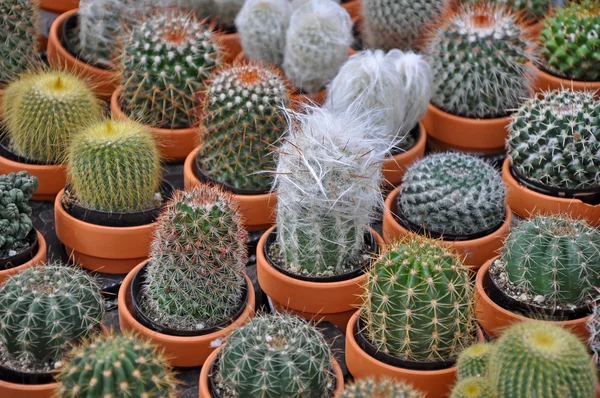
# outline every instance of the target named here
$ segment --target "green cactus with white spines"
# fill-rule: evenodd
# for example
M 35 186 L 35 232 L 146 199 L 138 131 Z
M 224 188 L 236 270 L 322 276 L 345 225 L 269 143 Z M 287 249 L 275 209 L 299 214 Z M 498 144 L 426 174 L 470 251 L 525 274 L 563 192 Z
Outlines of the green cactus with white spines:
M 154 207 L 155 195 L 159 190 L 162 174 L 158 148 L 152 136 L 143 125 L 130 121 L 117 121 L 105 120 L 89 127 L 73 138 L 68 154 L 67 169 L 72 189 L 81 205 L 88 208 L 108 212 L 134 212 L 148 209 Z
M 507 141 L 508 155 L 514 168 L 527 179 L 549 187 L 561 189 L 600 189 L 600 160 L 598 156 L 600 149 L 600 101 L 595 100 L 593 92 L 581 91 L 574 92 L 563 89 L 543 93 L 541 97 L 532 98 L 522 105 L 513 116 L 509 128 L 510 133 Z
M 202 168 L 209 176 L 221 183 L 240 189 L 267 190 L 272 183 L 272 175 L 262 171 L 275 169 L 275 160 L 273 154 L 276 142 L 284 132 L 286 127 L 284 116 L 281 107 L 288 104 L 290 94 L 285 82 L 275 70 L 256 64 L 248 64 L 229 67 L 218 71 L 208 80 L 205 96 L 205 101 L 201 111 L 202 133 L 202 145 L 200 149 Z
M 485 377 L 487 376 L 491 352 L 493 348 L 492 344 L 488 343 L 478 343 L 468 348 L 461 353 L 458 358 L 457 363 L 458 368 L 457 372 L 459 380 L 475 377 Z
M 557 76 L 569 79 L 585 81 L 600 81 L 600 16 L 600 0 L 583 0 L 579 2 L 571 1 L 565 8 L 559 7 L 555 8 L 553 14 L 546 19 L 539 40 L 540 45 L 538 49 L 541 65 Z
M 38 179 L 25 171 L 21 171 L 17 173 L 10 173 L 6 175 L 0 175 L 0 257 L 6 257 L 10 256 L 11 251 L 17 251 L 23 248 L 26 239 L 33 227 L 31 217 L 32 211 L 29 201 L 36 190 L 38 186 Z
M 469 378 L 459 379 L 458 383 L 453 387 L 450 398 L 496 398 L 494 390 L 487 378 L 477 377 L 467 377 Z
M 346 385 L 342 393 L 336 396 L 338 398 L 422 398 L 426 397 L 423 393 L 402 381 L 395 380 L 387 377 L 383 377 L 379 379 L 369 378 L 358 379 L 351 384 Z
M 126 398 L 130 397 L 151 398 L 174 398 L 178 395 L 176 391 L 176 380 L 166 358 L 150 342 L 128 335 L 110 333 L 90 340 L 75 348 L 69 353 L 62 366 L 58 375 L 59 385 L 57 391 L 57 397 L 69 398 L 114 397 Z
M 221 352 L 219 364 L 219 376 L 225 386 L 232 390 L 236 397 L 253 397 L 259 395 L 265 398 L 287 397 L 291 398 L 312 397 L 316 398 L 329 396 L 331 390 L 335 387 L 336 381 L 332 368 L 332 355 L 328 345 L 321 333 L 306 321 L 296 316 L 284 314 L 258 315 L 243 326 L 236 329 L 228 336 Z
M 523 12 L 526 17 L 532 21 L 538 21 L 543 20 L 550 8 L 552 1 L 550 0 L 493 0 L 490 2 L 497 4 L 505 5 L 516 11 Z M 462 0 L 466 3 L 482 3 L 490 0 Z
M 222 50 L 213 30 L 190 14 L 177 10 L 169 10 L 149 17 L 140 24 L 133 27 L 122 48 L 120 69 L 122 85 L 121 103 L 126 114 L 155 127 L 166 128 L 188 128 L 194 124 L 194 110 L 199 107 L 201 101 L 196 95 L 203 87 L 204 81 L 222 61 Z
M 50 70 L 33 74 L 26 74 L 7 86 L 2 104 L 3 121 L 11 149 L 18 155 L 47 164 L 55 164 L 60 163 L 73 137 L 82 130 L 101 119 L 103 111 L 102 106 L 86 83 L 78 77 L 66 72 Z
M 57 263 L 50 263 L 45 265 L 28 268 L 13 275 L 0 286 L 0 341 L 7 351 L 10 358 L 22 359 L 37 364 L 42 364 L 59 359 L 60 356 L 69 345 L 78 339 L 90 335 L 97 330 L 103 320 L 104 310 L 104 302 L 97 285 L 91 276 L 82 270 Z
M 470 118 L 494 118 L 503 117 L 520 106 L 523 99 L 529 97 L 531 86 L 531 69 L 526 63 L 531 57 L 530 53 L 533 44 L 528 38 L 527 28 L 517 13 L 501 6 L 484 3 L 472 5 L 463 5 L 456 11 L 447 15 L 433 31 L 424 51 L 428 57 L 432 68 L 436 87 L 431 103 L 440 109 L 453 115 Z
M 505 200 L 506 190 L 499 173 L 489 164 L 477 157 L 461 153 L 448 152 L 428 156 L 411 165 L 402 179 L 401 192 L 398 198 L 398 209 L 409 221 L 430 231 L 443 235 L 469 235 L 483 232 L 500 224 L 505 218 Z
M 148 284 L 144 294 L 144 302 L 149 314 L 162 323 L 178 329 L 205 329 L 232 318 L 243 300 L 244 274 L 247 257 L 246 241 L 247 233 L 243 228 L 237 205 L 229 194 L 215 187 L 201 185 L 189 191 L 177 191 L 158 218 L 151 247 L 146 280 Z
M 472 345 L 475 341 L 475 322 L 473 304 L 473 291 L 469 278 L 469 269 L 463 265 L 458 255 L 434 240 L 416 236 L 404 241 L 394 242 L 376 258 L 368 274 L 361 314 L 366 338 L 382 352 L 405 360 L 416 361 L 428 361 L 447 360 L 456 358 L 462 350 Z

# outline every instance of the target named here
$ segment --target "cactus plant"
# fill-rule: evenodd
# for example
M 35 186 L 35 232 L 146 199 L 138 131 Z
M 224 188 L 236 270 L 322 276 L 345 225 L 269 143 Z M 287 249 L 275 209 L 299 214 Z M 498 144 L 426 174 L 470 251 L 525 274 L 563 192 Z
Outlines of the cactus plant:
M 332 355 L 328 345 L 320 332 L 301 318 L 291 315 L 277 315 L 258 315 L 245 325 L 234 330 L 228 337 L 221 353 L 219 365 L 219 376 L 223 384 L 228 387 L 239 397 L 253 397 L 259 395 L 265 398 L 287 397 L 292 398 L 329 396 L 336 382 L 332 369 Z
M 490 384 L 488 378 L 474 377 L 469 377 L 464 379 L 460 379 L 453 389 L 450 398 L 496 398 L 493 387 Z
M 516 11 L 523 12 L 528 19 L 532 21 L 538 21 L 544 19 L 552 3 L 552 0 L 493 0 L 492 3 L 501 4 L 505 5 Z M 466 3 L 481 3 L 490 0 L 462 0 Z
M 346 385 L 342 393 L 337 396 L 337 398 L 375 398 L 379 397 L 384 398 L 424 398 L 425 395 L 404 382 L 385 377 L 380 378 L 382 379 L 376 380 L 373 378 L 365 378 L 356 380 L 353 384 Z
M 275 169 L 274 150 L 274 145 L 285 130 L 285 120 L 281 107 L 287 105 L 289 98 L 289 91 L 283 80 L 275 70 L 255 64 L 247 64 L 228 67 L 214 73 L 207 84 L 205 99 L 201 112 L 203 146 L 200 147 L 202 169 L 211 177 L 217 181 L 239 189 L 265 190 L 269 188 L 272 180 L 271 174 L 259 172 Z
M 409 167 L 401 182 L 401 193 L 398 198 L 398 211 L 411 222 L 437 234 L 466 236 L 484 232 L 502 223 L 505 218 L 505 187 L 499 174 L 494 168 L 483 160 L 472 155 L 450 152 L 431 155 L 420 160 Z
M 32 197 L 38 186 L 38 179 L 25 171 L 21 171 L 17 173 L 12 173 L 5 175 L 0 175 L 0 257 L 7 257 L 16 252 L 24 248 L 26 238 L 33 227 L 31 218 L 32 210 L 28 202 Z
M 74 135 L 86 127 L 100 120 L 102 116 L 102 106 L 91 90 L 84 81 L 72 74 L 60 71 L 47 71 L 24 76 L 7 86 L 2 104 L 2 110 L 6 131 L 11 149 L 19 155 L 29 159 L 47 164 L 55 164 L 60 163 Z
M 600 303 L 600 298 L 597 298 L 595 303 L 593 312 L 589 319 L 587 323 L 587 327 L 590 334 L 590 338 L 588 343 L 591 349 L 595 356 L 595 362 L 598 370 L 600 373 L 600 308 L 599 301 Z
M 133 27 L 123 46 L 121 54 L 121 73 L 123 90 L 121 96 L 121 104 L 128 115 L 141 120 L 155 127 L 170 128 L 187 128 L 194 124 L 193 110 L 201 104 L 195 94 L 203 87 L 203 82 L 216 66 L 221 65 L 222 51 L 214 31 L 191 14 L 187 14 L 180 10 L 171 10 L 150 16 L 142 23 Z
M 104 303 L 97 284 L 87 273 L 82 270 L 57 263 L 50 263 L 45 265 L 28 268 L 13 275 L 0 286 L 0 341 L 10 357 L 41 364 L 58 359 L 71 342 L 89 335 L 97 329 L 102 321 L 104 313 Z
M 146 280 L 148 284 L 144 291 L 142 304 L 153 318 L 173 328 L 192 330 L 209 328 L 231 318 L 238 309 L 243 298 L 244 274 L 247 257 L 246 241 L 247 233 L 242 226 L 242 220 L 237 211 L 237 205 L 229 194 L 211 186 L 199 186 L 189 191 L 178 191 L 166 205 L 158 219 L 151 248 Z
M 541 97 L 532 98 L 522 105 L 512 118 L 509 128 L 510 133 L 507 141 L 508 153 L 513 168 L 527 179 L 545 186 L 560 189 L 600 189 L 600 161 L 597 155 L 600 150 L 600 101 L 595 100 L 593 92 L 581 91 L 574 92 L 563 89 L 543 93 Z
M 478 343 L 468 348 L 461 353 L 458 358 L 457 363 L 458 368 L 457 372 L 459 380 L 475 377 L 487 377 L 488 369 L 491 353 L 493 346 L 488 343 Z
M 531 56 L 532 43 L 529 39 L 525 23 L 516 12 L 496 4 L 483 3 L 472 5 L 462 5 L 458 10 L 447 15 L 432 33 L 424 51 L 430 59 L 436 86 L 431 103 L 440 109 L 453 115 L 470 118 L 495 118 L 505 116 L 520 105 L 523 98 L 529 97 L 531 83 L 530 79 L 532 71 L 526 63 Z
M 402 241 L 393 242 L 377 257 L 368 273 L 368 279 L 365 286 L 364 301 L 360 312 L 366 338 L 381 351 L 388 354 L 405 360 L 416 361 L 431 361 L 455 359 L 463 349 L 472 345 L 475 341 L 474 328 L 473 290 L 469 278 L 469 269 L 463 265 L 458 255 L 437 241 L 418 236 L 414 236 Z
M 57 392 L 58 396 L 66 398 L 106 397 L 176 398 L 175 376 L 169 366 L 166 358 L 149 342 L 130 335 L 122 335 L 112 333 L 89 340 L 72 350 L 67 356 L 58 376 L 59 384 Z

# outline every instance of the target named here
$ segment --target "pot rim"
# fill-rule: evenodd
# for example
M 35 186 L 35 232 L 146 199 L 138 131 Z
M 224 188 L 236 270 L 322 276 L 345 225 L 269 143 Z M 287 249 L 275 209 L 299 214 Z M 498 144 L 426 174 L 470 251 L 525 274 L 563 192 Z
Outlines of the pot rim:
M 8 269 L 0 270 L 0 285 L 3 281 L 3 280 L 20 271 L 33 266 L 41 264 L 45 261 L 47 254 L 47 244 L 44 237 L 38 230 L 34 228 L 37 234 L 38 249 L 32 258 L 28 261 L 22 264 L 12 267 Z

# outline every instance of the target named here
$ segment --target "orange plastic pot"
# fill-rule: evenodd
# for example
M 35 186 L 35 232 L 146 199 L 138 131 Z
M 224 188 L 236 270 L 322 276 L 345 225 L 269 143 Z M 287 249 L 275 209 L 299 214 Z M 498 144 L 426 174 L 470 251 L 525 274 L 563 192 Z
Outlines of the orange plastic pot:
M 0 174 L 7 174 L 12 172 L 16 173 L 23 170 L 28 172 L 38 178 L 38 188 L 32 197 L 32 200 L 43 201 L 50 201 L 54 200 L 58 192 L 62 190 L 66 183 L 66 165 L 36 165 L 17 162 L 0 156 Z
M 156 128 L 148 126 L 146 127 L 153 135 L 159 148 L 161 156 L 165 161 L 183 161 L 191 151 L 199 144 L 197 128 L 173 129 Z M 111 97 L 110 103 L 112 116 L 118 120 L 129 120 L 128 116 L 124 114 L 120 104 L 120 97 L 122 88 L 118 87 L 114 92 Z
M 534 214 L 569 214 L 576 218 L 585 220 L 595 226 L 600 226 L 600 205 L 593 205 L 585 203 L 578 199 L 554 197 L 533 191 L 522 185 L 515 179 L 510 171 L 510 161 L 507 157 L 503 164 L 502 176 L 507 189 L 507 203 L 516 214 L 523 218 L 527 218 Z
M 510 116 L 500 118 L 488 119 L 473 119 L 453 115 L 443 111 L 431 104 L 429 105 L 427 113 L 422 121 L 428 134 L 428 144 L 431 150 L 436 151 L 459 150 L 457 151 L 485 154 L 495 154 L 504 152 L 505 146 L 505 140 L 508 135 L 507 127 L 510 121 Z
M 341 4 L 343 8 L 345 8 L 348 12 L 352 20 L 354 20 L 361 17 L 362 16 L 361 9 L 361 5 L 362 1 L 360 0 L 349 0 Z
M 39 8 L 50 11 L 56 13 L 61 13 L 78 8 L 79 4 L 79 0 L 39 0 Z
M 64 245 L 68 256 L 76 263 L 89 270 L 115 274 L 123 274 L 127 273 L 142 261 L 147 258 L 152 237 L 155 223 L 140 226 L 128 227 L 116 227 L 96 225 L 82 221 L 70 215 L 64 208 L 61 201 L 64 192 L 62 189 L 54 201 L 56 235 Z
M 465 263 L 475 271 L 491 258 L 497 255 L 498 250 L 503 246 L 504 239 L 508 236 L 509 231 L 512 221 L 512 210 L 507 206 L 506 209 L 506 217 L 504 222 L 500 228 L 489 235 L 479 238 L 470 240 L 460 241 L 441 240 L 441 243 L 448 247 L 452 248 L 465 257 Z M 414 233 L 402 227 L 396 219 L 395 215 L 397 212 L 397 200 L 401 187 L 397 187 L 388 196 L 385 201 L 385 205 L 383 217 L 383 236 L 387 244 L 388 243 Z
M 596 99 L 600 99 L 600 81 L 595 82 L 591 82 L 572 80 L 565 78 L 554 76 L 540 69 L 536 66 L 530 63 L 530 64 L 535 72 L 535 88 L 537 92 L 561 89 L 561 88 L 570 89 L 574 91 L 581 91 L 586 90 L 595 91 L 595 95 Z
M 346 342 L 345 353 L 346 363 L 349 371 L 355 379 L 360 379 L 370 377 L 381 377 L 386 376 L 398 380 L 407 382 L 417 389 L 423 392 L 429 397 L 441 398 L 449 396 L 457 378 L 457 366 L 446 369 L 422 371 L 424 370 L 413 370 L 392 366 L 385 363 L 374 358 L 361 349 L 355 338 L 354 333 L 359 315 L 359 311 L 356 311 L 348 323 L 346 331 Z M 484 337 L 478 327 L 478 341 L 483 343 Z
M 212 346 L 213 342 L 222 339 L 236 328 L 242 325 L 255 315 L 255 293 L 252 283 L 246 275 L 248 299 L 246 307 L 238 319 L 228 326 L 216 332 L 200 336 L 187 337 L 166 335 L 147 328 L 136 320 L 133 314 L 133 304 L 131 298 L 130 291 L 133 278 L 138 271 L 148 262 L 144 261 L 137 266 L 126 276 L 118 293 L 118 314 L 121 331 L 129 331 L 149 340 L 164 349 L 164 353 L 170 360 L 171 365 L 177 367 L 185 367 L 202 366 L 206 360 L 216 347 Z
M 67 51 L 62 44 L 62 30 L 64 21 L 79 11 L 75 9 L 64 13 L 57 18 L 53 23 L 51 27 L 48 39 L 47 55 L 48 61 L 51 67 L 69 70 L 83 79 L 87 80 L 97 96 L 104 100 L 109 99 L 119 83 L 119 77 L 116 71 L 98 68 L 79 60 Z
M 58 383 L 53 383 L 34 385 L 17 384 L 0 380 L 0 397 L 13 398 L 52 398 L 56 397 L 56 390 L 58 386 Z
M 260 231 L 268 228 L 274 224 L 277 199 L 276 193 L 265 193 L 267 194 L 249 195 L 243 195 L 233 194 L 233 199 L 238 203 L 240 212 L 244 220 L 244 227 L 249 231 Z M 195 186 L 201 184 L 195 173 L 195 161 L 199 148 L 197 148 L 189 154 L 184 163 L 184 186 L 186 190 L 190 189 Z
M 38 240 L 38 250 L 32 259 L 20 265 L 4 270 L 0 270 L 0 285 L 7 279 L 11 276 L 23 270 L 31 267 L 36 265 L 43 264 L 46 259 L 47 244 L 42 234 L 38 231 L 36 231 Z
M 426 131 L 422 123 L 419 123 L 420 131 L 420 135 L 419 139 L 413 147 L 406 151 L 384 159 L 382 167 L 385 184 L 389 187 L 394 187 L 401 183 L 402 178 L 409 166 L 417 160 L 423 157 L 426 149 L 427 135 Z
M 217 38 L 220 43 L 225 50 L 225 54 L 224 61 L 229 63 L 235 60 L 235 59 L 242 50 L 241 44 L 239 40 L 239 37 L 238 33 L 218 33 Z
M 366 273 L 349 280 L 334 282 L 317 282 L 305 281 L 285 275 L 272 266 L 265 257 L 264 246 L 267 238 L 275 227 L 272 227 L 263 234 L 257 246 L 257 268 L 258 280 L 262 290 L 269 296 L 275 310 L 295 314 L 305 319 L 318 321 L 322 320 L 330 322 L 337 326 L 340 331 L 346 330 L 346 325 L 360 303 L 360 295 L 367 277 Z M 384 246 L 383 239 L 371 228 L 371 232 L 375 238 L 380 249 Z
M 495 338 L 499 336 L 506 328 L 515 323 L 532 319 L 540 319 L 534 313 L 531 318 L 517 314 L 505 309 L 498 305 L 490 298 L 486 292 L 485 278 L 493 261 L 499 257 L 495 257 L 484 264 L 477 273 L 475 287 L 475 310 L 476 316 L 481 326 L 490 337 Z M 549 323 L 557 325 L 569 330 L 579 337 L 583 343 L 587 345 L 590 335 L 586 325 L 590 317 L 588 316 L 583 318 L 566 321 L 548 321 Z

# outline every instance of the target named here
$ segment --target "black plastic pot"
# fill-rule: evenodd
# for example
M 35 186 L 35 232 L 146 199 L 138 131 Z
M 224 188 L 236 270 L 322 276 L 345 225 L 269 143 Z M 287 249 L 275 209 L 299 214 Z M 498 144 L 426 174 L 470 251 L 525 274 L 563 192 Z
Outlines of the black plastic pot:
M 33 165 L 53 165 L 50 164 L 27 158 L 17 154 L 9 147 L 8 142 L 8 138 L 5 131 L 1 129 L 0 134 L 0 155 L 6 159 L 16 162 Z
M 24 372 L 12 369 L 7 367 L 0 364 L 0 380 L 11 383 L 25 385 L 35 385 L 44 384 L 55 383 L 56 381 L 52 373 L 34 373 Z
M 36 255 L 39 248 L 39 244 L 38 240 L 37 231 L 33 227 L 24 240 L 28 243 L 28 247 L 14 255 L 5 257 L 0 257 L 0 270 L 7 270 L 21 265 L 29 261 Z
M 225 190 L 237 195 L 259 195 L 269 193 L 270 189 L 256 190 L 246 189 L 242 189 L 236 188 L 226 184 L 220 182 L 208 176 L 202 168 L 202 161 L 203 157 L 198 151 L 194 164 L 194 172 L 196 176 L 202 183 L 214 185 L 222 187 Z
M 77 59 L 77 60 L 100 69 L 109 70 L 105 65 L 99 64 L 94 62 L 90 62 L 83 58 L 80 53 L 76 48 L 77 44 L 73 41 L 77 36 L 76 31 L 79 25 L 79 18 L 77 13 L 70 16 L 63 22 L 61 40 L 62 45 L 68 53 Z

